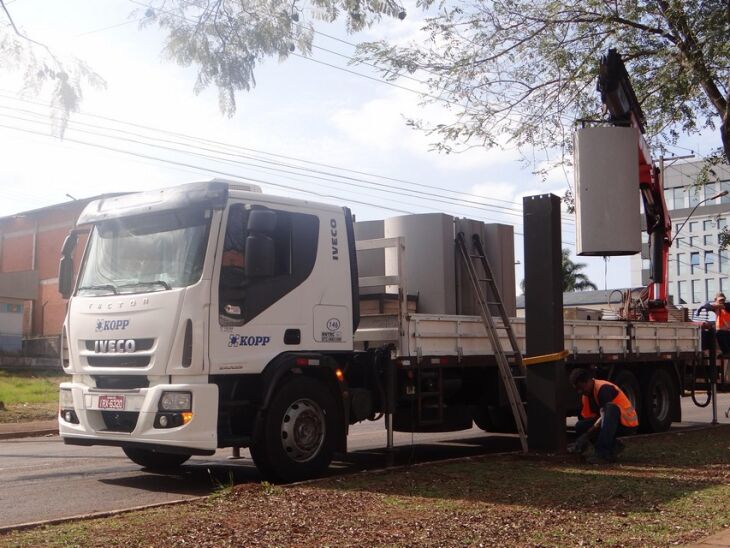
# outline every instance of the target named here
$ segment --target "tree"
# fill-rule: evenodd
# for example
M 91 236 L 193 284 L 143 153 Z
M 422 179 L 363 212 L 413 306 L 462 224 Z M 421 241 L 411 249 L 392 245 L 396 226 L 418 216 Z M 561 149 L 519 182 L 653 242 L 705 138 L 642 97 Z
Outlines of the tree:
M 438 101 L 451 109 L 452 115 L 440 125 L 412 119 L 410 124 L 433 132 L 441 149 L 447 152 L 473 146 L 493 147 L 506 140 L 525 149 L 543 148 L 548 154 L 559 150 L 558 163 L 570 160 L 574 119 L 600 117 L 601 105 L 594 89 L 599 55 L 614 46 L 623 56 L 647 118 L 648 135 L 658 143 L 673 144 L 680 135 L 718 127 L 723 147 L 716 153 L 730 159 L 730 2 L 726 0 L 466 0 L 443 1 L 419 0 L 421 7 L 437 12 L 424 23 L 425 42 L 398 47 L 381 41 L 360 45 L 358 60 L 377 64 L 387 79 L 417 75 L 426 77 L 424 101 Z M 219 89 L 220 109 L 230 116 L 235 110 L 235 93 L 255 86 L 255 69 L 264 59 L 311 55 L 314 36 L 313 22 L 342 20 L 348 32 L 357 32 L 387 17 L 405 18 L 405 12 L 397 0 L 163 0 L 131 1 L 143 7 L 141 25 L 157 24 L 165 34 L 165 53 L 178 64 L 197 67 L 196 93 L 213 84 Z M 18 43 L 27 49 L 29 40 L 8 41 L 9 32 L 21 36 L 14 24 L 11 29 L 0 27 L 0 63 L 7 64 L 7 58 L 18 58 Z M 26 74 L 34 81 L 37 68 L 57 84 L 72 72 L 66 68 L 32 61 Z M 73 109 L 80 97 L 80 87 L 61 85 L 55 94 Z M 89 73 L 78 69 L 76 79 L 80 83 Z M 0 2 L 8 18 L 12 20 L 4 3 Z
M 570 249 L 562 248 L 561 266 L 562 286 L 563 292 L 583 291 L 588 289 L 597 290 L 597 286 L 581 271 L 586 267 L 586 263 L 574 263 L 570 258 Z M 524 294 L 525 289 L 525 280 L 520 281 L 520 288 Z
M 561 271 L 563 287 L 564 292 L 582 291 L 590 289 L 597 290 L 597 286 L 589 280 L 586 274 L 580 272 L 586 267 L 586 263 L 574 263 L 570 258 L 570 250 L 564 248 L 562 251 L 562 258 Z
M 572 132 L 565 129 L 577 118 L 598 119 L 602 109 L 595 89 L 598 56 L 612 46 L 624 57 L 638 98 L 647 117 L 648 135 L 661 143 L 675 143 L 681 132 L 687 134 L 718 127 L 722 146 L 716 153 L 730 159 L 730 2 L 722 0 L 495 0 L 487 2 L 478 0 L 439 4 L 439 13 L 425 22 L 428 43 L 394 46 L 382 41 L 360 45 L 359 59 L 378 64 L 387 76 L 426 73 L 431 94 L 457 102 L 457 116 L 449 123 L 426 127 L 440 136 L 442 149 L 450 150 L 453 146 L 473 143 L 489 147 L 506 138 L 517 145 L 561 150 L 563 162 L 572 147 Z M 423 0 L 424 6 L 431 6 L 435 0 Z M 413 125 L 424 127 L 417 119 Z
M 32 38 L 22 31 L 13 18 L 4 0 L 0 0 L 0 20 L 3 15 L 7 23 L 0 25 L 0 72 L 22 72 L 23 92 L 38 95 L 50 88 L 53 127 L 57 134 L 62 136 L 71 113 L 77 111 L 83 96 L 83 88 L 87 86 L 102 88 L 106 86 L 105 81 L 84 62 L 78 59 L 61 59 L 46 45 Z

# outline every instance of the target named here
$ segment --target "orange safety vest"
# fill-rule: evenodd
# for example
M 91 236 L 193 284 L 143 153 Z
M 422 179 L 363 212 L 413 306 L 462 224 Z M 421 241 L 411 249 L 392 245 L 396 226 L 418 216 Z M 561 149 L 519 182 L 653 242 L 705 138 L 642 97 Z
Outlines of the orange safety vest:
M 633 428 L 639 426 L 638 417 L 636 412 L 627 396 L 623 393 L 619 387 L 609 381 L 599 380 L 594 380 L 593 398 L 598 403 L 598 395 L 600 388 L 606 385 L 614 387 L 618 393 L 614 399 L 610 402 L 618 406 L 620 410 L 620 421 L 622 425 L 628 428 Z M 593 412 L 590 405 L 590 401 L 588 396 L 582 395 L 582 407 L 581 414 L 583 418 L 591 418 L 599 416 Z
M 730 312 L 728 312 L 723 308 L 716 310 L 716 330 L 730 330 Z

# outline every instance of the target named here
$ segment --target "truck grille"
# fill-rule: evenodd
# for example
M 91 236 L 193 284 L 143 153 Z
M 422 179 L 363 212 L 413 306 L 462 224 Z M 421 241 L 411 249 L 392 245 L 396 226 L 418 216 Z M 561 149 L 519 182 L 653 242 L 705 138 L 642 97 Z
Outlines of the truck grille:
M 138 420 L 139 412 L 119 411 L 100 411 L 107 431 L 131 433 L 134 429 Z
M 136 351 L 144 351 L 152 349 L 154 344 L 155 340 L 154 338 L 142 338 L 138 339 L 134 339 Z M 84 345 L 86 350 L 91 351 L 95 351 L 95 344 L 96 340 L 89 339 L 84 341 Z
M 150 356 L 140 356 L 120 354 L 121 355 L 101 356 L 87 356 L 88 365 L 94 367 L 145 367 L 149 365 L 150 361 Z
M 146 376 L 134 375 L 112 376 L 114 375 L 95 375 L 91 377 L 95 380 L 95 387 L 101 389 L 124 390 L 146 388 L 149 386 L 149 381 Z

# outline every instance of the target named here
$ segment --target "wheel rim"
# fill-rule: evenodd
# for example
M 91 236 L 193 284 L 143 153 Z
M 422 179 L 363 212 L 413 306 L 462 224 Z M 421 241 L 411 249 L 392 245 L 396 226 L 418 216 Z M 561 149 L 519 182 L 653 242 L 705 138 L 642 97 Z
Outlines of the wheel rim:
M 652 389 L 652 412 L 656 420 L 660 422 L 665 420 L 669 412 L 669 388 L 663 383 L 655 383 Z
M 326 424 L 324 412 L 317 403 L 309 399 L 301 399 L 292 403 L 284 414 L 281 426 L 281 437 L 284 450 L 288 457 L 297 462 L 306 462 L 312 459 L 318 454 L 324 443 L 326 431 Z

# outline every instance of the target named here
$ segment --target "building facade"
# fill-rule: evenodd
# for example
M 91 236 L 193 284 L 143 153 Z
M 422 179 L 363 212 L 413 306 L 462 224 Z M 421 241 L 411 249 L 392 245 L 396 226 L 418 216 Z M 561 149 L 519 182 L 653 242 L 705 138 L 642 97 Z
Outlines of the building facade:
M 674 240 L 670 250 L 668 269 L 668 291 L 671 301 L 678 306 L 692 309 L 709 300 L 713 300 L 717 292 L 730 292 L 730 250 L 720 250 L 720 235 L 730 220 L 730 166 L 717 166 L 712 169 L 711 182 L 699 190 L 693 186 L 703 165 L 702 161 L 675 163 L 665 168 L 664 185 L 664 196 L 672 221 L 672 236 Z M 631 262 L 631 280 L 633 286 L 649 284 L 650 271 L 648 235 L 644 232 L 642 236 L 642 256 L 633 256 Z M 712 198 L 723 191 L 729 191 L 728 195 L 718 198 Z
M 60 334 L 66 310 L 66 302 L 58 292 L 58 269 L 62 244 L 69 231 L 74 227 L 81 212 L 90 201 L 97 198 L 80 199 L 0 218 L 0 353 L 17 353 L 46 354 L 52 351 Z M 79 265 L 86 238 L 82 235 L 76 252 L 75 265 Z

